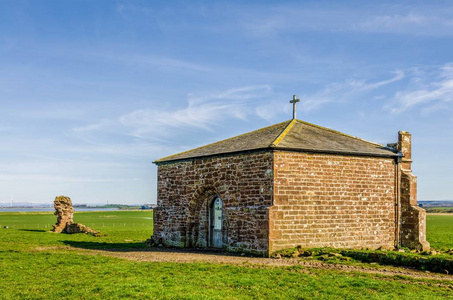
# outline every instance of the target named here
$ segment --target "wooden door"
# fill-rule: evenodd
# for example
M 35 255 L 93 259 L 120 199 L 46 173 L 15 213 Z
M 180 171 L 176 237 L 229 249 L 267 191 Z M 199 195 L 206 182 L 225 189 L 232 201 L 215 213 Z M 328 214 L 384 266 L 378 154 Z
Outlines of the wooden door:
M 212 202 L 210 211 L 211 221 L 210 231 L 211 243 L 211 247 L 218 248 L 222 248 L 223 244 L 222 237 L 222 200 L 218 197 L 216 197 Z

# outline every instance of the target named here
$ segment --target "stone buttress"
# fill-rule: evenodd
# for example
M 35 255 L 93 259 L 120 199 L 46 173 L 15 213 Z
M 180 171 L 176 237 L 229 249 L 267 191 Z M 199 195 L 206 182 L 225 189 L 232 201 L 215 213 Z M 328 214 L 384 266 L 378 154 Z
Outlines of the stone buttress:
M 397 147 L 399 152 L 403 154 L 401 162 L 399 165 L 400 189 L 400 213 L 401 217 L 400 228 L 400 246 L 409 248 L 426 251 L 430 250 L 430 246 L 426 239 L 426 211 L 418 206 L 417 201 L 417 177 L 412 174 L 411 166 L 412 162 L 411 149 L 411 134 L 401 130 L 398 135 L 398 142 Z

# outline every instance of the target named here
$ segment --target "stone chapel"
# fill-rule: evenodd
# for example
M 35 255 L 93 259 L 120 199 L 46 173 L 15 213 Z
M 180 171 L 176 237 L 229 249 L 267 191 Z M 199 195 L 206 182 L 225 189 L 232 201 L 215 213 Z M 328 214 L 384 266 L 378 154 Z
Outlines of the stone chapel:
M 294 114 L 294 119 L 248 133 L 157 160 L 158 172 L 158 193 L 157 206 L 154 210 L 154 228 L 153 243 L 176 247 L 221 248 L 226 250 L 269 255 L 278 250 L 298 246 L 306 248 L 319 247 L 388 249 L 398 247 L 406 247 L 422 250 L 429 250 L 429 244 L 426 240 L 426 212 L 417 205 L 416 190 L 416 178 L 411 171 L 411 134 L 400 130 L 397 143 L 385 146 L 296 119 Z

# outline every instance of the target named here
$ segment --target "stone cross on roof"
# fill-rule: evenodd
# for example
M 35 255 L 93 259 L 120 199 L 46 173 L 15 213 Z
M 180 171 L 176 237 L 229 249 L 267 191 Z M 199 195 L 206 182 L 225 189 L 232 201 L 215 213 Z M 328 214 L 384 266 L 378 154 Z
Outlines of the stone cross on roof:
M 296 99 L 296 95 L 293 95 L 293 99 L 289 102 L 293 104 L 293 119 L 296 119 L 296 103 L 301 101 L 299 100 L 301 99 Z

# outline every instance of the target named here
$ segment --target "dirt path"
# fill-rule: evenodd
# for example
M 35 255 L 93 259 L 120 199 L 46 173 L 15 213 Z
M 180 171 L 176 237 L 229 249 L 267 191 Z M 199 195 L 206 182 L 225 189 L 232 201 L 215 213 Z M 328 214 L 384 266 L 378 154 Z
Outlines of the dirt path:
M 356 272 L 394 276 L 406 276 L 419 279 L 431 279 L 451 281 L 451 286 L 453 290 L 453 275 L 434 273 L 401 267 L 383 266 L 375 266 L 366 264 L 360 265 L 352 265 L 330 264 L 315 260 L 287 259 L 280 259 L 264 258 L 240 256 L 222 253 L 174 250 L 164 249 L 166 250 L 155 249 L 142 251 L 106 250 L 91 250 L 90 254 L 100 254 L 105 256 L 116 257 L 136 261 L 163 262 L 190 263 L 201 263 L 224 264 L 253 267 L 262 266 L 278 267 L 279 266 L 295 266 L 297 265 L 315 269 L 321 269 L 338 270 L 348 272 Z

